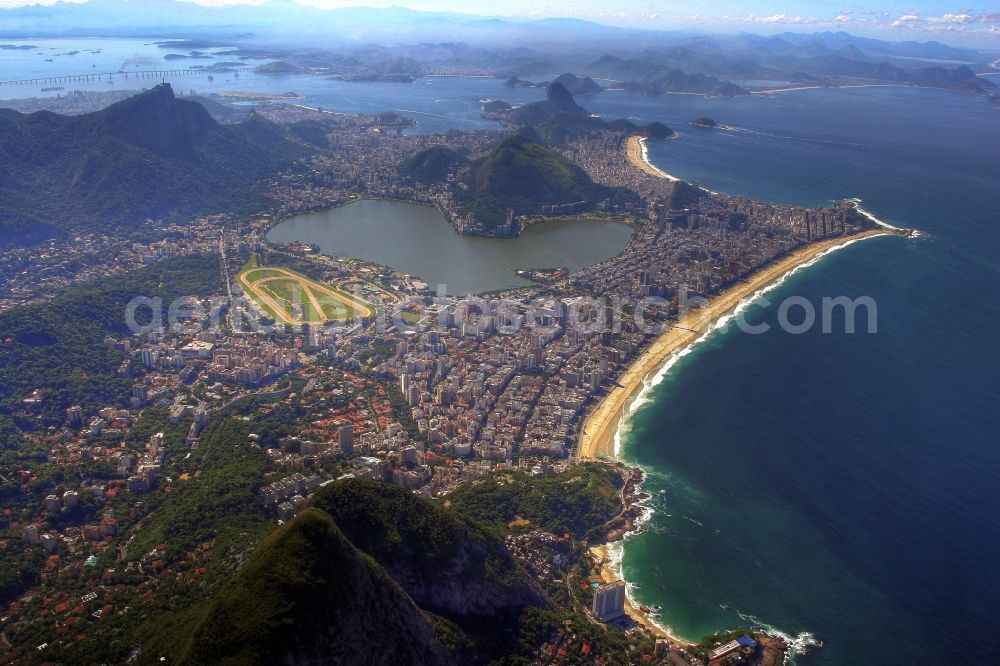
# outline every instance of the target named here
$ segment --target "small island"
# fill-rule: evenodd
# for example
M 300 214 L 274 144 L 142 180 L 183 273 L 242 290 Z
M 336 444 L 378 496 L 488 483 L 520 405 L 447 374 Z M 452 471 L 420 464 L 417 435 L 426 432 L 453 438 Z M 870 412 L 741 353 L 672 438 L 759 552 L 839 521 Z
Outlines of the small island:
M 709 128 L 709 129 L 718 127 L 717 122 L 710 118 L 705 117 L 702 117 L 689 121 L 692 126 L 704 128 Z

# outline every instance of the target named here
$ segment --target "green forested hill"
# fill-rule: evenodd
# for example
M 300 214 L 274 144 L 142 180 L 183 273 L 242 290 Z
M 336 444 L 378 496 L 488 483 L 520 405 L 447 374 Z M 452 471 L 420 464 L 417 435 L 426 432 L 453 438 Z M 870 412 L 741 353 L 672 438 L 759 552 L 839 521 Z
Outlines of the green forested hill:
M 311 501 L 311 505 L 326 511 L 356 546 L 376 559 L 422 607 L 450 617 L 489 614 L 542 603 L 540 592 L 513 560 L 500 538 L 480 525 L 456 513 L 417 498 L 402 488 L 369 481 L 352 480 L 334 484 L 317 492 Z
M 482 663 L 512 653 L 519 633 L 518 619 L 527 611 L 541 612 L 551 607 L 538 586 L 515 561 L 498 532 L 396 486 L 351 478 L 318 490 L 300 515 L 261 541 L 233 578 L 193 608 L 169 615 L 167 621 L 146 627 L 147 649 L 162 650 L 171 645 L 184 645 L 178 663 L 194 664 L 333 663 Z
M 622 508 L 620 494 L 623 481 L 618 471 L 598 463 L 590 463 L 575 467 L 563 473 L 551 476 L 536 478 L 519 473 L 497 474 L 476 482 L 465 484 L 449 495 L 448 500 L 452 508 L 462 514 L 488 524 L 505 525 L 518 518 L 530 521 L 532 526 L 558 533 L 568 532 L 579 538 L 618 515 Z
M 432 146 L 403 161 L 399 168 L 400 175 L 416 182 L 425 183 L 438 182 L 444 180 L 452 169 L 468 163 L 468 159 L 455 151 L 443 146 Z
M 0 313 L 0 414 L 16 408 L 25 394 L 37 388 L 43 391 L 42 414 L 44 420 L 54 423 L 62 421 L 64 408 L 79 403 L 89 410 L 104 405 L 121 405 L 128 395 L 129 382 L 116 378 L 115 371 L 126 356 L 103 342 L 109 336 L 123 337 L 129 334 L 125 316 L 126 305 L 136 296 L 160 297 L 166 305 L 176 297 L 212 293 L 221 286 L 218 256 L 211 255 L 171 259 L 131 272 L 70 287 L 48 302 L 23 306 Z
M 283 129 L 254 114 L 238 125 L 220 125 L 197 103 L 175 98 L 171 86 L 164 84 L 96 112 L 78 116 L 65 116 L 43 111 L 25 115 L 7 112 L 0 114 L 0 245 L 33 242 L 64 230 L 84 228 L 103 230 L 153 219 L 223 211 L 250 210 L 266 202 L 252 187 L 263 177 L 309 151 L 306 146 L 288 137 Z
M 297 517 L 264 539 L 238 573 L 212 598 L 179 655 L 172 655 L 172 663 L 245 665 L 286 663 L 365 664 L 451 664 L 428 618 L 374 560 L 357 550 L 325 511 L 307 507 Z
M 555 151 L 523 135 L 515 135 L 508 138 L 488 155 L 472 164 L 463 189 L 458 191 L 457 197 L 464 210 L 471 213 L 482 223 L 491 227 L 504 222 L 508 208 L 513 209 L 516 215 L 539 214 L 543 205 L 555 205 L 584 202 L 583 208 L 591 207 L 608 198 L 614 203 L 635 199 L 635 195 L 627 190 L 607 187 L 593 182 L 584 170 Z

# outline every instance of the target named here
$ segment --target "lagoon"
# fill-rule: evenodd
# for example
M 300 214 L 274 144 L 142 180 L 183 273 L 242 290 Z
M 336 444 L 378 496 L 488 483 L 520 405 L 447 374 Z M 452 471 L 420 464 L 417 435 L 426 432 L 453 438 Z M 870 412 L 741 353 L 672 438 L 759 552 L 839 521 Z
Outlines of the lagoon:
M 407 202 L 383 200 L 362 200 L 327 210 L 297 215 L 276 225 L 267 235 L 267 240 L 276 243 L 300 242 L 318 245 L 321 252 L 331 256 L 346 256 L 386 265 L 424 280 L 434 289 L 443 284 L 448 295 L 460 295 L 524 286 L 532 283 L 515 275 L 517 269 L 565 267 L 574 272 L 615 255 L 625 247 L 631 237 L 632 227 L 621 223 L 584 219 L 552 221 L 533 226 L 514 239 L 458 235 L 436 208 Z

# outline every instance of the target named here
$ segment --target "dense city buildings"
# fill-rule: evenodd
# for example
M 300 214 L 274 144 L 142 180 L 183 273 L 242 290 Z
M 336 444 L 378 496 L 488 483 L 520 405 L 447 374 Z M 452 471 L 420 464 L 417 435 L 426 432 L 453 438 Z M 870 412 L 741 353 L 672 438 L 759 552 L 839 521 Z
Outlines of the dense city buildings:
M 155 516 L 164 497 L 197 487 L 212 458 L 240 465 L 215 443 L 222 429 L 260 460 L 259 470 L 237 482 L 247 511 L 262 512 L 272 524 L 286 523 L 301 512 L 315 492 L 341 479 L 367 479 L 393 484 L 424 498 L 445 500 L 459 488 L 499 472 L 542 478 L 570 470 L 579 462 L 578 441 L 587 416 L 656 335 L 693 304 L 811 241 L 850 234 L 865 226 L 851 205 L 811 209 L 720 195 L 651 176 L 628 162 L 623 147 L 629 133 L 611 129 L 567 141 L 558 151 L 581 166 L 595 183 L 634 190 L 641 202 L 615 214 L 633 226 L 632 239 L 619 255 L 573 273 L 551 272 L 538 284 L 480 298 L 457 299 L 435 294 L 418 277 L 348 257 L 327 257 L 302 244 L 276 246 L 264 240 L 268 228 L 291 215 L 367 197 L 393 198 L 435 205 L 461 234 L 483 232 L 454 202 L 455 184 L 467 166 L 456 166 L 438 184 L 424 185 L 400 176 L 399 164 L 418 152 L 441 145 L 474 159 L 488 153 L 507 130 L 409 134 L 399 116 L 349 116 L 289 105 L 269 105 L 257 111 L 276 122 L 322 121 L 329 146 L 266 184 L 275 206 L 251 216 L 220 214 L 162 226 L 151 220 L 126 237 L 89 233 L 61 242 L 8 250 L 0 256 L 0 304 L 4 309 L 48 300 L 70 285 L 189 257 L 209 257 L 218 264 L 218 286 L 192 295 L 159 326 L 141 324 L 107 337 L 102 344 L 121 359 L 115 379 L 129 386 L 125 402 L 82 400 L 61 409 L 55 422 L 45 407 L 52 394 L 42 385 L 24 397 L 14 416 L 31 427 L 28 437 L 35 452 L 16 479 L 3 479 L 18 488 L 12 527 L 44 563 L 40 580 L 13 606 L 21 632 L 71 632 L 75 618 L 107 616 L 155 599 L 164 579 L 191 586 L 210 574 L 211 539 L 174 545 L 167 521 L 139 559 L 124 556 L 146 523 L 174 519 Z M 288 266 L 373 304 L 374 315 L 318 323 L 276 324 L 272 314 L 236 278 L 250 257 L 266 266 Z M 567 536 L 537 530 L 507 543 L 514 554 L 542 580 L 557 586 L 570 562 Z M 617 620 L 624 615 L 625 585 L 613 580 L 594 589 L 590 613 L 599 620 Z M 510 218 L 506 234 L 573 211 L 539 202 L 537 212 Z M 93 574 L 59 592 L 50 585 L 93 569 Z

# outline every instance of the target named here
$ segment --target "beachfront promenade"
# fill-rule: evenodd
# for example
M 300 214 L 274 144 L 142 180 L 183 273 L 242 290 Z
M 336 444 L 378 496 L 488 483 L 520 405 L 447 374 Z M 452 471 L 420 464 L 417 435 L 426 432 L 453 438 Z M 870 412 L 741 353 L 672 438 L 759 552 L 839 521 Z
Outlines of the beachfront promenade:
M 615 435 L 627 411 L 643 389 L 674 355 L 679 353 L 715 327 L 720 318 L 733 312 L 740 303 L 779 280 L 785 275 L 814 260 L 819 256 L 862 239 L 894 233 L 888 229 L 865 231 L 848 236 L 829 239 L 803 247 L 776 261 L 742 281 L 726 289 L 701 306 L 685 313 L 647 347 L 618 380 L 618 384 L 589 415 L 582 429 L 577 449 L 577 457 L 581 459 L 610 458 L 615 457 Z

